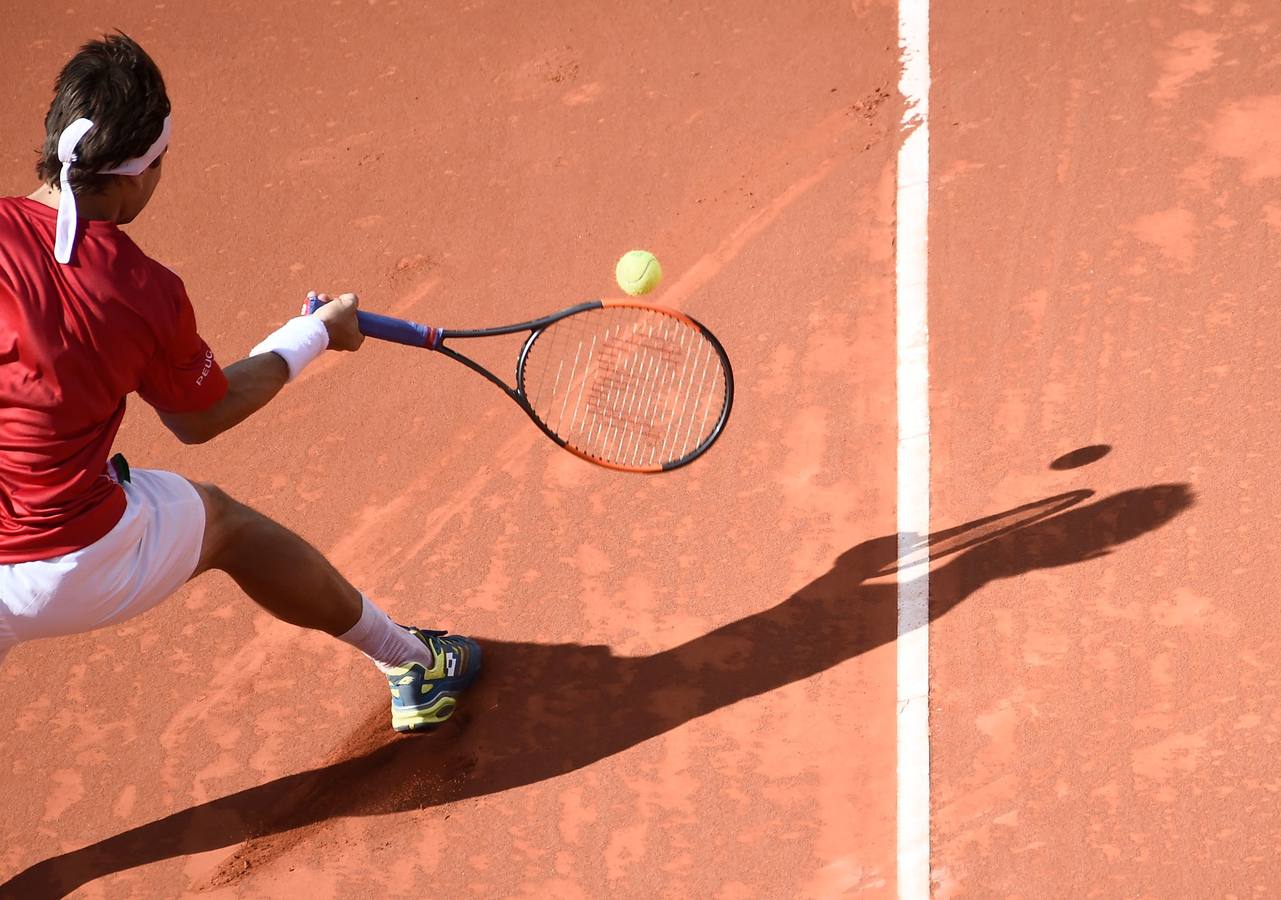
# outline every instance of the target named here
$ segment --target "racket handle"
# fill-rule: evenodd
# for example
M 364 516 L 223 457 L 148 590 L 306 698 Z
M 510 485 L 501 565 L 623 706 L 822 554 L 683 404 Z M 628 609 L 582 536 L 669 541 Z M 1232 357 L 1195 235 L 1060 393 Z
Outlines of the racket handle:
M 406 345 L 431 349 L 436 349 L 440 340 L 440 330 L 415 322 L 378 314 L 358 311 L 357 315 L 358 327 L 365 336 Z M 304 308 L 305 314 L 312 314 L 323 304 L 317 298 L 311 297 L 305 303 Z

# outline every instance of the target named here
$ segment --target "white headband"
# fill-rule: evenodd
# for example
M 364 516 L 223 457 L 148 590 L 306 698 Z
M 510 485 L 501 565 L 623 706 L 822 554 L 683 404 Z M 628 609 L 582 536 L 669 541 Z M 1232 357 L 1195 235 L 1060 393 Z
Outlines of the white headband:
M 64 265 L 69 262 L 76 237 L 77 225 L 77 209 L 74 195 L 69 180 L 70 165 L 77 160 L 76 148 L 85 135 L 94 127 L 94 123 L 86 118 L 79 118 L 66 127 L 60 136 L 58 144 L 58 158 L 62 165 L 60 175 L 60 194 L 55 241 L 55 259 Z M 141 174 L 152 165 L 168 145 L 171 133 L 171 116 L 165 116 L 160 136 L 142 156 L 127 161 L 118 166 L 95 173 L 105 175 L 116 174 L 134 176 Z

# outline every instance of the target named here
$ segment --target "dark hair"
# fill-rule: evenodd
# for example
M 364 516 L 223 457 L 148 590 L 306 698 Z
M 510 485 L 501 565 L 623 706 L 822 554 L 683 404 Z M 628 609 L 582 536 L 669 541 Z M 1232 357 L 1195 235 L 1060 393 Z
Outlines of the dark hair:
M 131 38 L 119 32 L 85 44 L 58 74 L 53 99 L 45 119 L 45 140 L 35 172 L 48 185 L 57 186 L 61 166 L 57 153 L 60 134 L 70 123 L 83 116 L 96 124 L 80 141 L 77 151 L 78 160 L 70 168 L 69 178 L 73 189 L 95 192 L 104 188 L 112 176 L 94 175 L 96 171 L 115 166 L 145 153 L 162 131 L 164 120 L 171 108 L 160 71 L 148 54 Z

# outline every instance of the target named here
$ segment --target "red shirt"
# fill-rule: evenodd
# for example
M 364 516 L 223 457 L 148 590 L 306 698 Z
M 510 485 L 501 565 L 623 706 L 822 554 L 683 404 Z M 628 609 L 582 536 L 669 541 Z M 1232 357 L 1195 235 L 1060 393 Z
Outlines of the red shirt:
M 124 415 L 126 395 L 134 391 L 160 411 L 181 412 L 205 409 L 225 396 L 227 381 L 207 344 L 198 336 L 193 309 L 180 277 L 147 256 L 111 222 L 82 220 L 71 265 L 59 265 L 53 255 L 56 210 L 26 198 L 0 198 L 0 564 L 49 558 L 89 546 L 111 530 L 125 511 L 124 491 L 105 474 L 111 446 Z

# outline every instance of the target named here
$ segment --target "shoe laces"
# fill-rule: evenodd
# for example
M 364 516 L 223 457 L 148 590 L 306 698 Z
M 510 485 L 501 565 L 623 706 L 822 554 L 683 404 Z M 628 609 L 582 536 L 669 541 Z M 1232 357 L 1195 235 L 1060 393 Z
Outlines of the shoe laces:
M 417 629 L 420 633 L 436 658 L 441 657 L 449 651 L 454 640 L 442 640 L 442 638 L 449 633 L 445 630 Z

